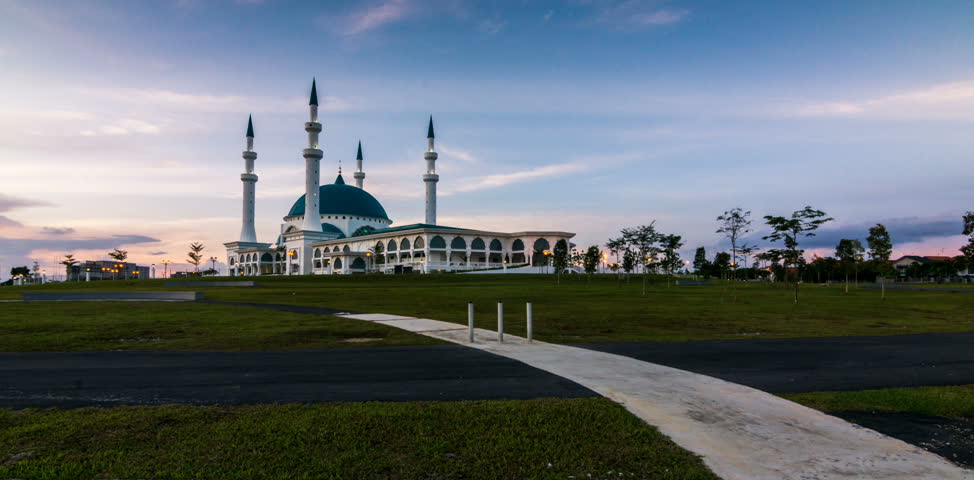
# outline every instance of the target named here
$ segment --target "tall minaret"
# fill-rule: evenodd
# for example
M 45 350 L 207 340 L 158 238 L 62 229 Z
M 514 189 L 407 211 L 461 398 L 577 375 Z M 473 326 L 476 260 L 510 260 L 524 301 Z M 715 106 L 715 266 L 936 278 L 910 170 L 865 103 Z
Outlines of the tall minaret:
M 248 117 L 248 126 L 246 134 L 247 142 L 246 150 L 241 154 L 245 162 L 245 173 L 241 174 L 241 180 L 243 184 L 242 227 L 240 237 L 240 242 L 256 242 L 255 223 L 255 185 L 258 180 L 258 176 L 254 173 L 254 163 L 257 157 L 257 153 L 253 151 L 254 133 L 252 122 L 252 117 Z
M 363 189 L 364 179 L 366 175 L 363 170 L 363 156 L 362 152 L 361 141 L 359 141 L 357 153 L 356 158 L 356 162 L 357 168 L 353 175 L 355 180 L 355 184 L 357 188 Z
M 424 156 L 426 163 L 426 174 L 422 175 L 426 186 L 426 206 L 425 215 L 426 219 L 425 223 L 435 225 L 436 223 L 436 184 L 440 178 L 435 172 L 435 162 L 438 156 L 434 149 L 434 133 L 432 117 L 430 117 L 427 140 L 428 140 L 428 149 Z
M 303 155 L 306 161 L 305 198 L 305 210 L 302 230 L 306 231 L 321 232 L 321 225 L 319 209 L 319 188 L 320 184 L 319 163 L 323 156 L 323 152 L 319 148 L 319 135 L 322 130 L 322 126 L 318 121 L 318 103 L 315 80 L 313 79 L 311 94 L 309 103 L 310 121 L 305 123 L 305 129 L 308 134 L 308 148 L 303 150 Z

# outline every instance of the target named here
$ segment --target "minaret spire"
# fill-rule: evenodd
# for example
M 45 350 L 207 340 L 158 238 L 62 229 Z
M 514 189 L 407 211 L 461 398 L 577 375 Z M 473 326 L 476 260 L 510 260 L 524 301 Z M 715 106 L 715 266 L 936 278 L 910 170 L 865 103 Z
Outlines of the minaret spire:
M 435 162 L 439 156 L 434 149 L 434 136 L 432 116 L 430 116 L 427 139 L 428 143 L 428 149 L 424 156 L 426 163 L 426 174 L 422 175 L 426 188 L 426 196 L 425 223 L 435 225 L 436 223 L 436 184 L 440 178 L 435 172 Z
M 245 171 L 240 177 L 243 185 L 242 224 L 240 238 L 240 242 L 256 242 L 255 221 L 255 185 L 258 180 L 258 176 L 254 173 L 254 163 L 257 157 L 257 153 L 253 151 L 254 133 L 252 121 L 252 115 L 248 119 L 248 126 L 246 134 L 247 141 L 246 143 L 247 147 L 242 155 L 245 161 Z
M 319 164 L 324 154 L 319 148 L 319 135 L 322 130 L 322 126 L 318 121 L 318 104 L 315 80 L 313 80 L 309 105 L 310 120 L 305 123 L 305 129 L 308 134 L 308 147 L 302 151 L 306 162 L 305 187 L 305 212 L 302 227 L 303 231 L 321 232 L 321 226 L 319 204 L 319 193 L 320 181 Z
M 353 175 L 355 182 L 355 186 L 358 188 L 363 189 L 365 174 L 363 170 L 363 157 L 362 150 L 361 141 L 359 141 L 357 150 L 356 159 L 356 170 Z

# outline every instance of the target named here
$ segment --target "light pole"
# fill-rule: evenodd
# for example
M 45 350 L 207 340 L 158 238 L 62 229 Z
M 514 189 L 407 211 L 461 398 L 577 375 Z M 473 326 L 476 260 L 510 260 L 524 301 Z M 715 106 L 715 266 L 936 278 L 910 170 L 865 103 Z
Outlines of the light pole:
M 548 257 L 551 255 L 551 251 L 547 250 L 543 252 L 545 264 L 545 274 L 549 273 L 549 265 L 550 261 Z
M 155 279 L 155 263 L 151 264 L 150 277 L 153 279 Z
M 172 262 L 168 260 L 164 260 L 161 262 L 164 266 L 164 278 L 169 278 L 168 267 L 168 265 L 172 263 Z
M 371 273 L 372 269 L 372 253 L 370 252 L 366 252 L 367 260 L 367 272 L 365 273 Z
M 213 256 L 209 259 L 211 262 L 211 270 L 216 270 L 215 267 L 215 263 L 218 259 L 217 257 Z M 219 273 L 218 271 L 217 273 Z
M 296 251 L 295 250 L 291 250 L 286 254 L 289 258 L 288 263 L 288 275 L 292 275 L 293 273 L 293 259 L 296 255 Z

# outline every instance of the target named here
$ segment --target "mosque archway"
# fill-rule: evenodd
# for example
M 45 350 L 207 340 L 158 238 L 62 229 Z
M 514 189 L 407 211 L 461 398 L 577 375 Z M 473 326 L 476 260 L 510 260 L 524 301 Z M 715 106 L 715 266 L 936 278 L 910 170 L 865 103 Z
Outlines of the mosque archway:
M 431 239 L 430 244 L 430 249 L 446 249 L 446 243 L 444 239 L 440 236 L 436 236 Z
M 269 253 L 265 253 L 261 255 L 261 262 L 268 263 L 272 263 L 273 261 L 273 256 Z
M 416 237 L 413 242 L 413 245 L 414 249 L 423 249 L 425 245 L 425 243 L 423 239 L 423 237 Z
M 410 248 L 410 244 L 409 240 L 404 238 L 405 239 L 402 239 L 399 246 L 401 251 L 402 250 L 409 250 Z
M 456 250 L 466 250 L 467 245 L 465 240 L 461 237 L 457 236 L 451 242 L 451 249 Z
M 341 269 L 342 267 L 342 262 L 341 258 L 336 258 L 334 261 L 334 268 L 337 269 Z
M 350 248 L 349 245 L 345 245 L 342 249 L 342 252 L 350 252 Z
M 351 269 L 356 270 L 365 270 L 366 266 L 364 259 L 360 257 L 356 257 L 352 263 L 351 264 Z
M 389 240 L 386 246 L 387 247 L 387 251 L 392 252 L 397 250 L 397 245 L 395 241 L 396 240 Z
M 471 249 L 474 250 L 485 250 L 486 248 L 485 243 L 480 237 L 474 239 L 471 243 Z
M 493 239 L 490 243 L 489 248 L 492 251 L 502 251 L 503 249 L 501 242 L 497 239 Z
M 524 244 L 522 240 L 521 239 L 517 239 L 513 242 L 512 247 L 512 251 L 516 251 L 515 252 L 524 250 Z

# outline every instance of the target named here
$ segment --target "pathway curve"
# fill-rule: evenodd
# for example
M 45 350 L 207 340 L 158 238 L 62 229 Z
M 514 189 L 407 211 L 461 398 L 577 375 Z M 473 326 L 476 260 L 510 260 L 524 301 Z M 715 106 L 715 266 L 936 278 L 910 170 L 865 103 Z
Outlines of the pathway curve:
M 467 329 L 454 323 L 383 314 L 351 314 L 344 317 L 380 323 L 504 356 L 569 379 L 617 402 L 685 448 L 699 455 L 716 474 L 727 480 L 896 479 L 973 480 L 974 472 L 966 471 L 933 454 L 903 442 L 757 390 L 710 377 L 608 353 L 541 342 L 528 343 L 522 338 L 505 334 L 505 343 L 499 343 L 495 332 L 477 329 L 475 343 L 467 344 Z

